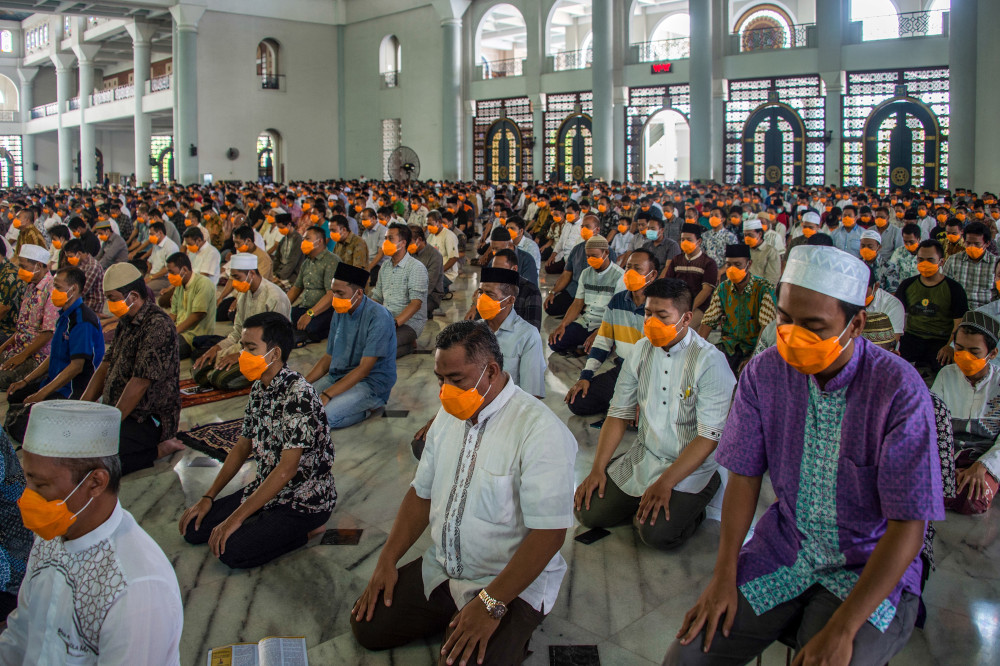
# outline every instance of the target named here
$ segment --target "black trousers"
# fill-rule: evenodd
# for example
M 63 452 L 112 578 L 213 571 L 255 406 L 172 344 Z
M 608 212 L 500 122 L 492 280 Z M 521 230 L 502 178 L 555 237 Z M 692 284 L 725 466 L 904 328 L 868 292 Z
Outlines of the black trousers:
M 555 317 L 560 317 L 564 315 L 574 300 L 573 296 L 566 291 L 562 291 L 556 295 L 550 305 L 546 306 L 545 309 L 546 314 Z
M 585 327 L 573 321 L 567 325 L 561 338 L 555 343 L 549 343 L 550 349 L 556 352 L 571 351 L 583 345 L 592 332 L 587 330 Z
M 901 337 L 899 350 L 901 358 L 913 364 L 919 369 L 923 367 L 928 369 L 935 374 L 942 368 L 936 359 L 938 351 L 949 343 L 949 338 L 939 338 L 926 339 L 905 332 Z
M 230 311 L 232 306 L 235 301 L 235 297 L 231 296 L 226 298 L 217 306 L 216 322 L 234 321 L 235 313 Z
M 211 335 L 205 335 L 203 336 L 196 336 L 193 341 L 193 345 L 191 348 L 190 356 L 193 361 L 201 357 L 206 351 L 219 342 L 225 339 L 223 336 Z
M 302 513 L 285 506 L 271 508 L 266 507 L 252 515 L 228 539 L 220 561 L 232 568 L 242 569 L 257 567 L 306 544 L 309 532 L 325 524 L 332 512 Z M 206 544 L 210 538 L 212 530 L 226 519 L 240 506 L 243 493 L 242 489 L 230 495 L 217 499 L 202 521 L 200 529 L 195 529 L 194 521 L 190 522 L 184 535 L 185 540 L 192 544 Z
M 333 309 L 329 308 L 325 311 L 317 315 L 310 321 L 305 330 L 301 332 L 297 330 L 297 325 L 298 319 L 307 312 L 308 308 L 293 307 L 291 311 L 291 322 L 296 328 L 297 335 L 304 333 L 309 340 L 313 342 L 323 341 L 327 339 L 329 335 Z
M 179 350 L 179 357 L 181 360 L 186 359 L 191 357 L 192 353 L 192 348 L 182 336 L 178 336 Z
M 594 376 L 591 380 L 586 396 L 578 394 L 568 406 L 573 414 L 579 416 L 588 416 L 606 413 L 614 393 L 615 386 L 621 369 L 621 360 L 615 362 L 614 366 L 606 372 Z
M 161 440 L 162 427 L 149 418 L 141 422 L 130 416 L 121 423 L 120 434 L 119 455 L 121 462 L 123 475 L 153 466 L 157 456 L 157 447 Z

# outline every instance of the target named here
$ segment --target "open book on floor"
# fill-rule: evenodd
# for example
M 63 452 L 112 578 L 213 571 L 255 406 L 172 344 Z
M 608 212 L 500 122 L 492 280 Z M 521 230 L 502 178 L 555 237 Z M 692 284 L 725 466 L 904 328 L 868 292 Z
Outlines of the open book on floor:
M 208 666 L 308 666 L 306 641 L 304 637 L 267 637 L 256 643 L 240 643 L 212 649 L 208 656 Z

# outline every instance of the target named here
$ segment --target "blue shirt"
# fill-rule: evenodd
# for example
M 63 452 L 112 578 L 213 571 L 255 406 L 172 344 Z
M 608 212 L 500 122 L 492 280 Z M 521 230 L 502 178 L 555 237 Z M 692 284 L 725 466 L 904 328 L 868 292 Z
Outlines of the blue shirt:
M 104 339 L 99 319 L 93 311 L 83 303 L 82 298 L 77 298 L 75 302 L 60 312 L 52 339 L 46 383 L 54 379 L 75 359 L 81 359 L 85 362 L 83 369 L 73 380 L 56 391 L 63 398 L 79 398 L 84 392 L 96 368 L 102 362 L 105 351 Z
M 396 330 L 393 316 L 385 307 L 364 296 L 354 312 L 342 314 L 336 312 L 332 315 L 326 353 L 331 357 L 329 375 L 336 382 L 359 365 L 363 357 L 378 357 L 376 363 L 366 378 L 360 381 L 366 384 L 384 401 L 388 401 L 389 395 L 396 380 Z
M 856 224 L 849 230 L 843 226 L 840 226 L 831 233 L 827 231 L 833 241 L 834 246 L 859 258 L 860 258 L 860 244 L 861 236 L 864 229 Z

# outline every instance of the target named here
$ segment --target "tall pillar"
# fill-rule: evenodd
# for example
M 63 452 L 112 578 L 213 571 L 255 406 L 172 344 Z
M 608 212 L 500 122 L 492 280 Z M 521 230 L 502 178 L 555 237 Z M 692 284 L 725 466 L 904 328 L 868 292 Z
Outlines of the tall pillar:
M 174 155 L 177 181 L 184 185 L 196 183 L 199 178 L 198 156 L 190 154 L 197 150 L 198 140 L 197 49 L 197 25 L 206 10 L 204 6 L 177 4 L 170 9 L 176 29 L 174 45 L 175 58 L 173 62 L 173 82 L 176 89 L 176 98 L 174 136 Z
M 996 84 L 996 63 L 1000 62 L 1000 40 L 995 39 L 995 28 L 1000 22 L 1000 2 L 987 0 L 978 4 L 977 28 L 979 32 L 978 47 L 976 107 L 975 135 L 977 146 L 975 153 L 975 188 L 979 191 L 991 191 L 995 193 L 1000 182 L 1000 161 L 996 157 L 1000 152 L 1000 134 L 996 130 L 997 110 L 1000 106 L 1000 88 Z M 952 187 L 969 185 L 957 180 L 952 176 L 948 182 Z M 951 132 L 955 127 L 955 121 L 951 122 Z M 956 98 L 953 90 L 951 98 Z
M 613 179 L 624 183 L 628 178 L 625 169 L 625 133 L 626 109 L 628 102 L 628 87 L 615 86 L 613 92 Z
M 58 163 L 59 187 L 66 190 L 74 185 L 75 179 L 72 166 L 72 134 L 69 127 L 64 127 L 64 118 L 73 83 L 71 66 L 73 61 L 73 56 L 66 54 L 56 54 L 49 56 L 55 66 L 57 82 L 57 97 L 58 113 L 57 120 Z
M 593 176 L 610 182 L 614 177 L 614 113 L 613 90 L 613 0 L 593 0 L 593 44 L 592 75 L 593 97 L 592 137 Z
M 133 41 L 133 73 L 135 107 L 134 112 L 134 171 L 137 185 L 151 182 L 152 175 L 149 161 L 151 137 L 151 117 L 143 111 L 143 100 L 147 83 L 150 79 L 151 57 L 151 38 L 153 31 L 149 25 L 139 21 L 134 21 L 125 27 Z
M 462 18 L 453 16 L 441 19 L 442 36 L 442 176 L 444 180 L 453 181 L 458 180 L 461 172 L 462 116 L 462 52 L 461 48 L 462 26 Z
M 689 3 L 690 28 L 690 50 L 689 69 L 691 110 L 690 115 L 690 176 L 692 181 L 710 179 L 712 175 L 712 160 L 711 156 L 713 103 L 712 86 L 713 86 L 712 3 L 708 0 Z M 721 124 L 718 131 L 722 131 Z
M 535 143 L 532 151 L 533 157 L 533 170 L 531 174 L 524 174 L 521 180 L 545 180 L 548 176 L 545 169 L 545 149 L 544 116 L 546 109 L 546 96 L 543 92 L 529 95 L 532 111 L 533 136 Z
M 38 72 L 38 68 L 18 68 L 18 74 L 21 84 L 19 93 L 21 122 L 25 124 L 29 122 L 31 110 L 33 106 L 33 81 Z M 23 183 L 28 186 L 34 186 L 36 182 L 34 167 L 35 159 L 35 136 L 26 132 L 22 136 L 22 163 Z
M 824 182 L 828 184 L 842 185 L 842 98 L 843 92 L 842 53 L 844 28 L 848 20 L 849 3 L 838 0 L 816 0 L 816 23 L 819 28 L 817 33 L 818 69 L 825 86 L 825 130 L 831 139 L 825 148 Z
M 80 182 L 85 187 L 91 187 L 97 184 L 98 174 L 96 156 L 96 129 L 88 117 L 88 110 L 91 106 L 91 96 L 95 89 L 94 58 L 99 50 L 99 46 L 91 45 L 75 44 L 73 48 L 78 60 L 80 123 L 79 127 L 80 137 Z
M 977 0 L 952 0 L 950 12 L 949 51 L 950 105 L 949 152 L 949 183 L 951 187 L 973 187 L 975 177 L 976 143 L 977 69 L 977 26 L 979 10 Z M 989 0 L 985 4 L 992 4 Z

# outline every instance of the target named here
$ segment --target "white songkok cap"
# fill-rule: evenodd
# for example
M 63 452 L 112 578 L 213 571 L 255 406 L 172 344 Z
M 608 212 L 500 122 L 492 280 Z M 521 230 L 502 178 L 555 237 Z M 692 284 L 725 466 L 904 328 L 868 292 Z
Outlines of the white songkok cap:
M 822 246 L 800 245 L 790 251 L 788 261 L 779 282 L 792 284 L 824 294 L 853 305 L 864 306 L 866 297 L 870 272 L 869 267 L 856 257 L 834 247 Z
M 21 246 L 19 253 L 19 257 L 45 264 L 49 262 L 51 254 L 46 248 L 37 245 L 29 244 L 25 244 Z
M 743 224 L 743 230 L 746 231 L 762 230 L 763 228 L 761 220 L 755 218 L 747 220 Z
M 54 400 L 36 403 L 31 410 L 23 444 L 24 450 L 39 456 L 69 458 L 95 458 L 117 455 L 119 451 L 119 437 L 122 413 L 115 407 L 89 402 L 74 400 Z
M 822 223 L 819 215 L 816 213 L 811 211 L 806 213 L 802 217 L 802 222 L 814 224 L 818 226 Z
M 133 283 L 143 277 L 140 271 L 133 265 L 127 262 L 121 262 L 112 265 L 105 271 L 103 279 L 103 288 L 104 292 L 117 290 Z
M 251 253 L 239 253 L 232 256 L 230 263 L 229 270 L 238 270 L 242 271 L 251 270 L 256 270 L 258 267 L 258 259 L 256 255 Z
M 881 244 L 881 236 L 878 231 L 872 229 L 864 230 L 861 236 L 861 240 L 870 239 L 868 240 L 873 240 Z

